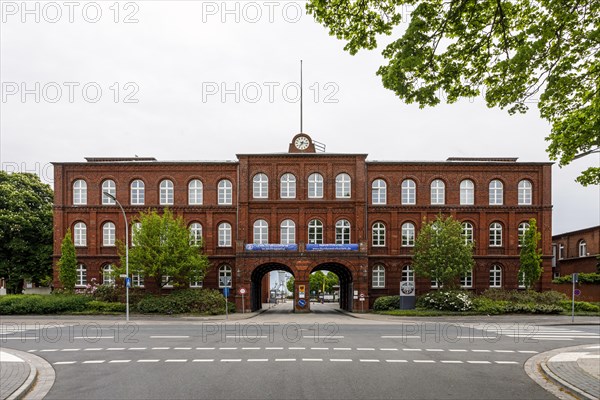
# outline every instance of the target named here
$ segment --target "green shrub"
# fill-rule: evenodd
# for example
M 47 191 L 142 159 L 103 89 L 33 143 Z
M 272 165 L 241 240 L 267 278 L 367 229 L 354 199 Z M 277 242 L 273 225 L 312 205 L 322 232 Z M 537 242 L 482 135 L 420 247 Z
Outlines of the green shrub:
M 538 292 L 530 290 L 525 291 L 496 289 L 488 289 L 479 296 L 497 301 L 504 301 L 514 303 L 535 303 L 549 305 L 559 305 L 559 303 L 567 298 L 565 295 L 559 292 L 553 291 Z
M 373 307 L 374 311 L 386 311 L 395 310 L 399 309 L 400 298 L 399 294 L 395 296 L 386 296 L 378 297 L 375 301 Z
M 469 292 L 454 290 L 439 290 L 437 291 L 431 291 L 422 296 L 419 297 L 416 304 L 417 308 L 442 310 L 449 311 L 468 311 L 473 308 L 473 304 Z
M 600 273 L 578 273 L 578 282 L 583 283 L 600 284 Z M 572 283 L 572 275 L 566 275 L 555 279 L 551 282 L 558 284 L 563 283 Z
M 202 289 L 198 290 L 194 289 L 187 289 L 185 290 L 175 291 L 167 295 L 159 296 L 148 296 L 139 301 L 137 305 L 137 310 L 142 313 L 178 314 L 183 313 L 196 313 L 216 315 L 225 313 L 225 300 L 222 294 L 216 290 Z M 229 312 L 235 312 L 235 304 L 229 301 Z
M 580 312 L 593 312 L 600 313 L 600 306 L 596 304 L 590 303 L 591 302 L 576 301 L 574 305 L 575 305 L 575 311 Z M 563 309 L 567 311 L 572 311 L 572 301 L 566 300 L 560 303 Z
M 472 299 L 473 305 L 473 309 L 479 313 L 491 315 L 496 315 L 505 313 L 506 307 L 507 302 L 502 300 L 493 300 L 486 297 L 480 296 Z
M 88 297 L 76 295 L 57 294 L 48 296 L 40 295 L 10 295 L 0 297 L 0 315 L 30 314 L 53 314 L 69 312 L 80 312 L 85 310 L 88 304 L 92 299 Z
M 126 311 L 126 304 L 118 302 L 109 302 L 99 301 L 93 300 L 95 301 L 90 301 L 87 305 L 86 311 L 99 312 L 117 312 L 121 313 Z
M 125 289 L 117 286 L 107 285 L 98 285 L 96 289 L 93 294 L 94 299 L 99 301 L 110 302 L 119 302 L 124 295 Z

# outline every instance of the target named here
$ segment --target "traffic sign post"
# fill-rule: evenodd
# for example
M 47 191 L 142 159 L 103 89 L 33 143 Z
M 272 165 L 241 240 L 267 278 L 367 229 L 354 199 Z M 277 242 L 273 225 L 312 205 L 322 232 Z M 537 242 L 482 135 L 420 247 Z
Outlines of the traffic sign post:
M 225 298 L 226 306 L 226 319 L 228 319 L 228 302 L 229 292 L 230 288 L 228 287 L 224 287 L 223 290 L 223 294 Z
M 245 307 L 244 296 L 246 292 L 246 290 L 245 288 L 241 288 L 239 291 L 242 297 L 242 312 L 244 315 L 245 311 Z
M 578 273 L 573 273 L 572 276 L 572 324 L 574 321 L 574 316 L 575 302 L 575 298 L 576 292 L 575 285 L 578 281 Z

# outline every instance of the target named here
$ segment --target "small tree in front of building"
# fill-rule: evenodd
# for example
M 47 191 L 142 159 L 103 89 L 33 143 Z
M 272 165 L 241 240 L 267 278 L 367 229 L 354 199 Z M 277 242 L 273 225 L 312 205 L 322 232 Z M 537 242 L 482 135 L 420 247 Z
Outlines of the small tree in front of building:
M 529 219 L 529 227 L 525 231 L 522 241 L 522 244 L 520 254 L 520 268 L 519 273 L 523 280 L 524 285 L 527 289 L 531 289 L 536 282 L 540 279 L 543 270 L 542 265 L 541 249 L 538 248 L 538 244 L 541 239 L 541 233 L 538 231 L 536 219 Z
M 146 277 L 152 277 L 160 290 L 167 285 L 187 285 L 191 277 L 195 281 L 202 281 L 209 266 L 208 258 L 202 253 L 202 247 L 192 243 L 189 231 L 181 217 L 175 217 L 169 209 L 165 209 L 161 215 L 155 210 L 140 213 L 139 220 L 140 225 L 135 230 L 129 252 L 129 272 L 134 271 Z M 121 260 L 120 273 L 125 269 L 125 245 L 120 241 L 119 246 L 119 253 Z
M 473 243 L 466 242 L 463 236 L 461 223 L 450 216 L 445 218 L 440 213 L 433 222 L 424 221 L 421 229 L 415 241 L 414 260 L 414 266 L 416 274 L 436 281 L 445 288 L 452 289 L 457 285 L 459 278 L 471 271 L 474 265 L 473 252 Z
M 77 276 L 77 263 L 76 252 L 70 229 L 68 229 L 61 243 L 61 256 L 58 263 L 59 273 L 59 280 L 64 290 L 69 292 L 73 292 L 76 284 Z

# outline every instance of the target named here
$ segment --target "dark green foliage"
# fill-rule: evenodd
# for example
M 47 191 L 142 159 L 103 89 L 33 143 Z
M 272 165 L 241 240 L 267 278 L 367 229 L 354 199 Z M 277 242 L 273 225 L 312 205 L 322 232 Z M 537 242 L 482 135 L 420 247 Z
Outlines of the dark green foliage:
M 61 248 L 61 256 L 58 263 L 59 273 L 59 279 L 64 290 L 68 292 L 73 292 L 76 284 L 77 276 L 77 262 L 76 253 L 70 229 L 68 229 L 62 241 Z
M 578 276 L 578 283 L 600 284 L 600 273 L 579 273 Z M 565 275 L 551 281 L 558 284 L 563 283 L 572 283 L 572 275 Z
M 126 304 L 118 302 L 110 302 L 93 300 L 87 304 L 86 311 L 98 313 L 124 313 L 126 310 Z
M 537 224 L 535 219 L 529 219 L 529 226 L 524 235 L 520 252 L 520 268 L 519 273 L 524 275 L 524 284 L 528 289 L 532 288 L 534 284 L 538 282 L 543 272 L 542 263 L 542 252 L 538 245 L 541 239 L 541 234 L 537 229 Z
M 53 193 L 50 186 L 42 183 L 36 175 L 25 173 L 17 173 L 9 174 L 0 170 L 0 277 L 5 277 L 8 293 L 21 293 L 24 278 L 37 284 L 43 281 L 49 281 L 48 277 L 52 275 L 53 217 L 52 213 Z
M 187 313 L 195 313 L 216 315 L 225 313 L 225 299 L 221 293 L 217 290 L 201 289 L 199 290 L 193 289 L 175 291 L 170 294 L 162 296 L 149 296 L 142 299 L 137 305 L 137 310 L 142 313 L 176 314 Z M 235 312 L 235 305 L 231 302 L 229 302 L 229 308 L 230 312 Z
M 81 312 L 85 310 L 88 304 L 92 299 L 86 296 L 72 295 L 8 295 L 0 297 L 0 315 L 27 314 L 51 314 L 75 312 Z
M 574 305 L 575 305 L 575 312 L 591 312 L 600 313 L 600 305 L 591 303 L 590 302 L 576 301 Z M 572 302 L 568 300 L 559 302 L 564 310 L 568 311 L 572 311 Z
M 374 311 L 386 311 L 399 309 L 400 305 L 400 295 L 394 296 L 386 296 L 378 297 L 375 301 L 373 307 Z
M 562 293 L 554 291 L 546 291 L 544 292 L 528 291 L 508 290 L 496 289 L 488 289 L 481 294 L 481 296 L 492 300 L 506 301 L 516 303 L 535 303 L 553 305 L 557 305 L 561 301 L 566 300 L 567 296 Z
M 114 302 L 125 301 L 125 289 L 119 286 L 105 285 L 98 285 L 93 295 L 94 299 L 99 301 L 108 302 Z

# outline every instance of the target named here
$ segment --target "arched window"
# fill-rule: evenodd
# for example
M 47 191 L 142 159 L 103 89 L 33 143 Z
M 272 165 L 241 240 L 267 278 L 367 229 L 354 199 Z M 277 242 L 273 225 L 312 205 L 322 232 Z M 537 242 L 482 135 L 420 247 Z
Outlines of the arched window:
M 445 185 L 443 181 L 439 179 L 437 179 L 431 182 L 430 189 L 431 205 L 441 205 L 445 204 Z
M 253 231 L 253 244 L 269 244 L 268 233 L 268 223 L 264 220 L 260 219 L 254 222 Z
M 258 199 L 264 199 L 268 198 L 268 179 L 267 175 L 263 173 L 260 173 L 253 176 L 253 198 Z
M 282 175 L 280 179 L 280 197 L 283 199 L 296 198 L 296 178 L 292 173 L 287 173 Z
M 587 244 L 585 240 L 580 240 L 578 243 L 578 249 L 579 257 L 583 257 L 587 256 Z
M 323 198 L 323 176 L 318 173 L 314 173 L 309 176 L 308 181 L 308 198 Z
M 86 181 L 82 180 L 76 180 L 73 184 L 73 205 L 87 205 L 87 185 Z
M 386 245 L 386 229 L 385 225 L 381 222 L 377 222 L 373 224 L 372 231 L 372 246 L 377 247 L 382 247 Z
M 497 265 L 493 265 L 490 269 L 489 283 L 491 288 L 498 288 L 502 287 L 502 271 L 501 267 Z
M 219 267 L 219 288 L 229 287 L 230 289 L 232 286 L 232 268 L 228 265 L 226 264 Z
M 74 245 L 77 247 L 83 247 L 87 246 L 87 227 L 85 223 L 81 222 L 77 222 L 74 226 L 73 234 L 74 236 Z
M 501 181 L 497 180 L 492 180 L 489 185 L 489 205 L 503 205 L 503 185 Z
M 407 265 L 402 268 L 402 282 L 414 282 L 414 271 L 412 267 L 413 266 Z
M 111 222 L 107 222 L 103 224 L 103 246 L 115 246 L 115 239 L 116 231 L 114 223 Z
M 174 186 L 172 181 L 168 180 L 163 180 L 160 184 L 160 205 L 172 205 L 174 202 Z
M 381 265 L 377 265 L 373 268 L 372 275 L 372 287 L 375 288 L 385 288 L 385 268 Z
M 308 244 L 323 244 L 323 224 L 320 220 L 314 219 L 308 222 Z
M 133 205 L 143 205 L 145 201 L 145 185 L 143 181 L 139 180 L 134 180 L 131 184 L 130 203 Z
M 114 271 L 112 264 L 108 264 L 103 267 L 102 273 L 102 277 L 103 281 L 102 284 L 108 286 L 114 286 L 115 282 Z
M 336 198 L 351 198 L 351 179 L 349 175 L 345 173 L 342 173 L 336 176 Z
M 350 234 L 351 226 L 349 221 L 345 220 L 340 220 L 335 224 L 336 234 L 336 244 L 350 244 L 351 240 Z
M 189 227 L 190 233 L 190 245 L 197 246 L 201 245 L 202 237 L 202 226 L 200 223 L 196 222 L 192 222 Z
M 405 247 L 413 247 L 415 243 L 415 228 L 414 224 L 410 222 L 407 222 L 402 225 L 401 229 L 402 237 L 402 246 Z
M 287 220 L 282 221 L 280 227 L 280 243 L 285 245 L 290 244 L 295 244 L 295 222 L 289 219 L 285 219 Z
M 502 246 L 502 226 L 499 222 L 495 222 L 491 224 L 490 223 L 489 232 L 489 246 L 494 247 Z
M 218 205 L 232 205 L 232 183 L 228 180 L 225 179 L 218 182 Z
M 189 181 L 188 188 L 188 205 L 203 205 L 203 182 L 197 179 Z
M 473 271 L 471 270 L 461 277 L 460 282 L 461 287 L 464 288 L 470 288 L 472 287 L 473 279 Z
M 461 224 L 462 228 L 462 236 L 465 241 L 466 244 L 471 243 L 473 242 L 474 238 L 474 230 L 473 225 L 469 222 L 464 222 Z
M 372 184 L 372 204 L 376 204 L 385 205 L 387 201 L 387 186 L 386 182 L 382 179 L 375 179 Z
M 105 205 L 112 205 L 116 204 L 115 200 L 106 194 L 104 193 L 108 193 L 108 194 L 113 196 L 116 197 L 116 185 L 114 181 L 112 180 L 105 180 L 102 184 L 101 191 L 102 189 L 102 204 Z
M 461 181 L 460 186 L 460 205 L 474 205 L 474 183 L 469 179 Z
M 403 205 L 411 205 L 416 204 L 416 184 L 412 179 L 407 179 L 402 182 L 401 187 L 401 201 Z
M 232 229 L 230 224 L 225 222 L 218 225 L 218 246 L 221 247 L 228 247 L 232 246 Z
M 532 183 L 527 180 L 521 180 L 518 184 L 518 205 L 532 205 Z
M 134 222 L 131 227 L 131 233 L 130 240 L 131 246 L 136 246 L 137 241 L 136 237 L 142 226 L 140 222 Z
M 78 264 L 76 271 L 77 275 L 76 284 L 76 286 L 83 287 L 87 286 L 87 270 L 85 265 L 83 264 Z
M 526 222 L 523 222 L 519 224 L 518 229 L 518 245 L 519 247 L 523 246 L 526 231 L 529 229 L 530 225 Z

